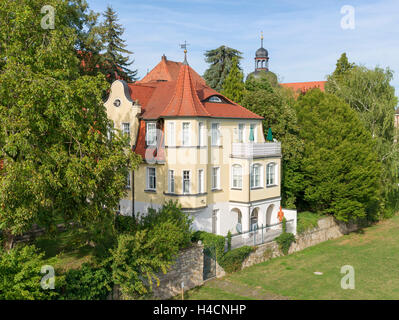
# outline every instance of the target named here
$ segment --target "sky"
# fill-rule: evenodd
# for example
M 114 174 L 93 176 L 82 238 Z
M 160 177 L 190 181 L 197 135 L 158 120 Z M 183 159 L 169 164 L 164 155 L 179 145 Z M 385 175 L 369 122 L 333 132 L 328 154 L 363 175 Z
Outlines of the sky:
M 116 12 L 125 30 L 122 38 L 126 40 L 127 48 L 132 51 L 133 67 L 141 78 L 159 62 L 164 53 L 170 61 L 183 61 L 185 55 L 179 45 L 187 41 L 188 45 L 188 62 L 201 76 L 208 66 L 204 59 L 204 52 L 224 45 L 237 49 L 242 52 L 243 59 L 240 64 L 246 75 L 254 70 L 254 53 L 260 46 L 260 31 L 264 32 L 264 46 L 269 52 L 269 69 L 278 75 L 280 82 L 322 81 L 335 69 L 336 60 L 345 51 L 350 61 L 371 68 L 378 66 L 384 68 L 389 67 L 394 73 L 393 84 L 399 97 L 399 0 L 312 0 L 308 1 L 288 0 L 106 0 L 87 0 L 92 10 L 102 13 L 110 4 Z M 350 5 L 354 10 L 354 28 L 343 28 L 341 24 L 347 22 L 348 11 L 341 13 L 342 7 Z

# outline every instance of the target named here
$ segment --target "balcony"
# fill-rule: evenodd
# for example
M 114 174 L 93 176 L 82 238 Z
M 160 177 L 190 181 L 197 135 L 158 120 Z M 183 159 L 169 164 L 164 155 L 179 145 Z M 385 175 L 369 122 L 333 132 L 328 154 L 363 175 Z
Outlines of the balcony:
M 281 142 L 267 142 L 265 143 L 232 143 L 232 152 L 231 157 L 236 158 L 254 158 L 277 157 L 281 156 Z

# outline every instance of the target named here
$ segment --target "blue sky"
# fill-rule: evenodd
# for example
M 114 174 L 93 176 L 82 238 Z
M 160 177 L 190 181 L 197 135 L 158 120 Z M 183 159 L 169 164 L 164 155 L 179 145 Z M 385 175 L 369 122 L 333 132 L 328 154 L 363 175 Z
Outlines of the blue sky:
M 242 66 L 246 75 L 254 70 L 254 53 L 260 46 L 260 31 L 264 31 L 264 47 L 269 50 L 270 62 L 270 69 L 277 74 L 282 82 L 293 82 L 325 80 L 326 76 L 334 70 L 336 61 L 342 52 L 346 52 L 350 61 L 370 67 L 389 67 L 396 73 L 393 83 L 399 96 L 399 0 L 382 0 L 378 1 L 362 0 L 321 0 L 315 1 L 281 0 L 103 0 L 87 0 L 94 11 L 103 12 L 109 3 L 117 11 L 120 21 L 125 28 L 124 36 L 129 50 L 133 51 L 134 68 L 138 68 L 140 79 L 159 62 L 162 54 L 175 61 L 183 61 L 183 52 L 178 45 L 186 40 L 189 44 L 188 62 L 201 76 L 207 67 L 203 55 L 205 51 L 224 45 L 240 50 L 243 54 Z M 341 29 L 341 7 L 349 4 L 355 8 L 355 29 Z

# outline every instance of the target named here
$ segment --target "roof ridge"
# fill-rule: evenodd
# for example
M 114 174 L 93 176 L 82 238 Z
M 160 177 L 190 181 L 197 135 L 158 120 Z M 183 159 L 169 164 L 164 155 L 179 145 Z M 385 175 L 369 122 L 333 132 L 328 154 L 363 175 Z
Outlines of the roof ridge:
M 191 68 L 187 65 L 182 65 L 180 68 L 174 94 L 173 96 L 164 110 L 161 114 L 161 116 L 211 116 L 208 112 L 204 107 L 198 97 L 197 92 L 195 88 L 190 70 Z

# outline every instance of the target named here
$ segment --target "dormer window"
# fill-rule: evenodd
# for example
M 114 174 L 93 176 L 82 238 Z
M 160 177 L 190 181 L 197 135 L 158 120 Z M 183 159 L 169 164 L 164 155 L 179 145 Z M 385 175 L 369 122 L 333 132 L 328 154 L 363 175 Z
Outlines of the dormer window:
M 210 102 L 217 103 L 222 103 L 222 99 L 220 97 L 216 96 L 211 96 L 208 101 Z

